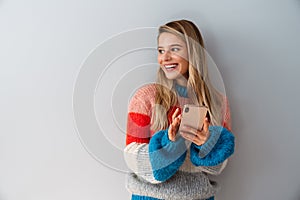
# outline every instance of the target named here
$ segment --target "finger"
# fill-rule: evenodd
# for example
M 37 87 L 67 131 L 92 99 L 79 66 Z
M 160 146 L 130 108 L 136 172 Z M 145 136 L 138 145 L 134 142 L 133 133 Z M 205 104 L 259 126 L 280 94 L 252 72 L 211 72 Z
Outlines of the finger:
M 181 122 L 181 117 L 182 119 L 181 115 L 182 114 L 178 115 L 175 119 L 178 124 L 178 126 Z
M 176 117 L 181 121 L 182 118 L 182 114 L 180 114 Z
M 177 116 L 179 112 L 179 108 L 176 108 L 176 109 L 172 116 L 172 120 L 174 120 Z
M 181 121 L 180 117 L 176 117 L 172 123 L 170 124 L 169 129 L 169 134 L 171 139 L 173 137 L 174 139 L 176 135 L 179 127 L 180 125 L 180 119 Z
M 175 129 L 173 125 L 172 124 L 169 126 L 168 135 L 168 136 L 171 141 L 175 141 L 175 134 L 174 131 L 175 133 L 174 129 Z
M 202 139 L 194 135 L 188 133 L 182 132 L 180 133 L 183 138 L 187 140 L 196 144 L 196 145 L 200 145 L 204 144 L 205 141 Z
M 196 140 L 196 141 L 198 140 L 204 142 L 206 141 L 208 137 L 206 136 L 208 135 L 200 134 L 199 130 L 197 133 L 198 134 L 196 134 L 189 132 L 188 132 L 184 130 L 180 130 L 180 133 L 183 134 L 191 140 Z
M 192 143 L 196 138 L 196 136 L 187 132 L 184 132 L 182 131 L 181 130 L 180 135 L 187 140 L 191 141 Z
M 168 134 L 171 134 L 173 131 L 173 125 L 171 123 L 168 130 Z
M 173 121 L 172 124 L 177 127 L 178 127 L 180 123 L 179 118 L 176 117 Z
M 208 119 L 207 116 L 204 120 L 203 131 L 205 133 L 207 133 L 209 129 L 209 124 L 210 124 Z
M 197 136 L 198 135 L 200 134 L 200 131 L 192 127 L 186 125 L 182 127 L 184 128 L 181 129 L 181 131 L 189 133 Z

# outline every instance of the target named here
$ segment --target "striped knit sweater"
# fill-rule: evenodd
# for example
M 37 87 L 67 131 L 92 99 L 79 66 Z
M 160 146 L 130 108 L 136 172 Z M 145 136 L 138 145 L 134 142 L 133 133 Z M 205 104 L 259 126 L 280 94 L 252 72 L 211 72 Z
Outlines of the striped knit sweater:
M 190 143 L 179 136 L 175 142 L 170 141 L 167 134 L 168 130 L 163 130 L 156 132 L 150 129 L 152 121 L 151 117 L 154 109 L 156 89 L 154 84 L 150 84 L 139 89 L 132 98 L 129 105 L 128 112 L 126 143 L 124 154 L 125 161 L 132 172 L 128 174 L 126 186 L 129 191 L 133 194 L 132 199 L 150 199 L 195 200 L 213 198 L 220 188 L 217 183 L 210 180 L 207 174 L 211 174 L 216 175 L 220 174 L 226 165 L 228 157 L 232 155 L 234 151 L 234 137 L 231 131 L 229 106 L 225 107 L 225 114 L 223 126 L 209 126 L 210 136 L 204 145 L 198 146 L 193 143 Z M 167 112 L 169 123 L 173 113 L 177 107 L 182 108 L 184 104 L 190 103 L 187 95 L 186 88 L 177 85 L 176 88 L 178 95 L 178 106 L 172 108 Z

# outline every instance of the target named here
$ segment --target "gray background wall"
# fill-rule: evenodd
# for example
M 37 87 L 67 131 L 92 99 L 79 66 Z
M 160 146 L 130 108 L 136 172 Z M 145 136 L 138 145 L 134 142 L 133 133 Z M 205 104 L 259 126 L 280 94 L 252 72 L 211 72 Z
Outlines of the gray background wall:
M 129 195 L 124 186 L 125 174 L 106 167 L 91 156 L 82 145 L 76 132 L 72 107 L 72 99 L 74 84 L 83 61 L 96 46 L 110 37 L 123 31 L 145 26 L 156 27 L 170 20 L 185 18 L 192 20 L 201 28 L 209 51 L 222 74 L 231 105 L 233 128 L 237 140 L 236 151 L 223 174 L 217 177 L 222 187 L 217 199 L 227 200 L 280 199 L 296 200 L 300 199 L 299 112 L 300 93 L 298 88 L 300 72 L 299 68 L 300 0 L 271 1 L 247 0 L 210 1 L 206 0 L 190 1 L 159 0 L 145 1 L 134 0 L 130 1 L 86 1 L 80 0 L 74 1 L 0 0 L 0 95 L 1 124 L 0 129 L 0 200 L 46 200 L 85 199 L 89 200 L 104 199 L 129 199 Z

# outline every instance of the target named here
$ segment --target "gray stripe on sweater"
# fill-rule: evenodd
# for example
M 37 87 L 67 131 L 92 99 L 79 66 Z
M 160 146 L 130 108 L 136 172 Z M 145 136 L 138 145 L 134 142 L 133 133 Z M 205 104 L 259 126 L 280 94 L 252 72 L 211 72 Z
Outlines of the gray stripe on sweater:
M 129 173 L 127 177 L 127 182 L 126 186 L 129 191 L 134 194 L 142 196 L 147 196 L 162 199 L 182 200 L 205 199 L 215 195 L 218 191 L 219 187 L 217 183 L 209 180 L 206 174 L 201 172 L 197 173 L 190 173 L 186 172 L 178 171 L 175 175 L 168 180 L 162 183 L 156 184 L 152 184 L 140 178 L 134 173 Z

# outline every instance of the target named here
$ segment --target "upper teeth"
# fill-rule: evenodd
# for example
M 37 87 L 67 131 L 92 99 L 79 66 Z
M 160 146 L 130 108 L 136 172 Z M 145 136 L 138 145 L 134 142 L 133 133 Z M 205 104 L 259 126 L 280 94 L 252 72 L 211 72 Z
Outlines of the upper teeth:
M 172 64 L 174 65 L 165 65 L 166 68 L 169 68 L 176 67 L 176 64 Z

